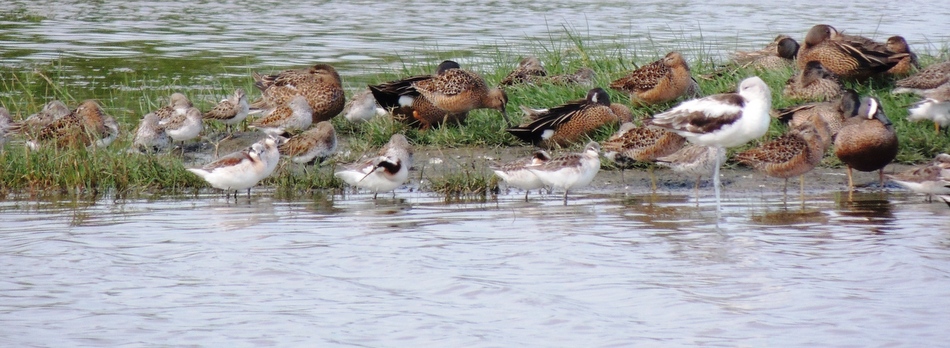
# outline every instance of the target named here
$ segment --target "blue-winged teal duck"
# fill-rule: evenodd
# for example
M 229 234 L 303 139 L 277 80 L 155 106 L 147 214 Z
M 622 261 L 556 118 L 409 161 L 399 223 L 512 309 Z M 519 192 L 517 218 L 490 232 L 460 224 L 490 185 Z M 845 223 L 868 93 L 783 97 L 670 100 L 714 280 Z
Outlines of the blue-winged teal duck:
M 783 90 L 783 96 L 787 98 L 811 100 L 830 100 L 838 96 L 842 92 L 842 87 L 837 77 L 832 73 L 823 67 L 819 61 L 811 61 L 806 64 L 805 68 L 795 75 L 787 80 L 785 87 Z
M 880 181 L 883 187 L 883 168 L 894 159 L 898 151 L 898 139 L 891 123 L 884 113 L 879 101 L 872 97 L 866 97 L 861 100 L 861 104 L 856 115 L 845 121 L 834 140 L 835 155 L 848 166 L 848 179 L 849 189 L 853 189 L 852 169 L 867 172 L 879 170 Z
M 917 55 L 911 51 L 907 42 L 902 36 L 892 36 L 886 41 L 885 45 L 888 50 L 895 53 L 905 53 L 908 55 L 900 59 L 896 65 L 887 71 L 888 74 L 897 75 L 907 75 L 912 73 L 920 68 Z
M 529 115 L 527 123 L 507 129 L 508 132 L 526 142 L 545 147 L 562 146 L 584 139 L 593 131 L 608 124 L 614 124 L 629 120 L 630 115 L 629 111 L 625 106 L 618 104 L 612 104 L 606 91 L 600 88 L 594 88 L 589 91 L 585 99 L 571 101 L 563 105 L 544 110 L 536 110 L 533 115 Z
M 545 77 L 547 73 L 541 62 L 537 57 L 530 56 L 521 60 L 518 66 L 501 81 L 500 85 L 508 86 L 512 85 L 532 82 L 535 77 Z
M 834 137 L 839 131 L 846 120 L 854 116 L 858 111 L 860 104 L 860 97 L 854 90 L 848 89 L 843 91 L 837 100 L 809 103 L 785 108 L 777 111 L 777 116 L 782 122 L 786 123 L 792 128 L 796 128 L 805 125 L 810 125 L 815 126 L 823 123 L 826 127 L 815 127 L 819 130 L 819 134 L 825 144 L 826 148 L 830 146 Z M 823 129 L 828 129 L 828 134 L 821 133 Z
M 900 60 L 908 56 L 908 53 L 895 53 L 887 50 L 886 46 L 862 37 L 840 34 L 833 26 L 820 24 L 812 27 L 806 35 L 804 44 L 799 50 L 797 61 L 798 69 L 804 69 L 807 63 L 813 61 L 818 61 L 828 70 L 842 78 L 866 78 L 873 75 L 883 73 L 898 64 Z
M 316 123 L 322 121 L 329 120 L 339 114 L 345 106 L 345 97 L 340 76 L 335 68 L 327 64 L 317 64 L 307 69 L 289 70 L 273 75 L 266 75 L 254 74 L 255 86 L 262 91 L 262 99 L 251 104 L 251 109 L 268 109 L 285 105 L 296 96 L 300 95 L 305 97 L 312 110 L 312 122 Z

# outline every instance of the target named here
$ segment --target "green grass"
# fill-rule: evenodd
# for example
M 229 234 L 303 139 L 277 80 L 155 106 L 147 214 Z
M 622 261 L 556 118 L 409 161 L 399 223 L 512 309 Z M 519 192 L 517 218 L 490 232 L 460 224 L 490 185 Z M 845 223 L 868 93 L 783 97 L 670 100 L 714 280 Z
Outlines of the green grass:
M 109 149 L 96 151 L 76 150 L 27 152 L 16 142 L 8 143 L 0 156 L 0 192 L 7 194 L 49 191 L 70 194 L 94 194 L 112 192 L 121 195 L 163 192 L 189 193 L 209 186 L 183 168 L 195 163 L 183 163 L 180 157 L 173 155 L 146 156 L 126 153 L 134 129 L 142 115 L 165 104 L 171 92 L 184 92 L 201 110 L 207 110 L 219 100 L 230 95 L 235 88 L 245 88 L 253 100 L 259 95 L 250 77 L 251 71 L 235 71 L 224 68 L 248 62 L 222 62 L 209 68 L 207 59 L 194 58 L 159 59 L 153 66 L 138 66 L 101 72 L 104 77 L 87 82 L 89 88 L 76 88 L 77 80 L 97 75 L 92 63 L 77 68 L 74 62 L 57 62 L 0 71 L 0 106 L 8 108 L 17 120 L 37 111 L 50 99 L 60 99 L 73 106 L 85 99 L 95 98 L 119 121 L 122 135 Z M 691 52 L 690 64 L 695 76 L 711 72 L 725 59 L 709 54 L 701 36 L 683 36 L 679 47 L 661 47 L 649 37 L 635 41 L 595 42 L 573 28 L 565 28 L 563 34 L 538 39 L 533 47 L 499 48 L 489 52 L 444 52 L 428 47 L 423 55 L 434 58 L 422 64 L 396 56 L 389 67 L 366 67 L 378 74 L 345 78 L 348 97 L 369 85 L 413 75 L 430 74 L 442 59 L 456 59 L 466 68 L 482 74 L 490 85 L 496 85 L 517 63 L 525 52 L 539 57 L 550 74 L 570 73 L 581 67 L 589 67 L 596 71 L 595 86 L 602 86 L 636 68 L 659 58 L 674 49 Z M 341 117 L 332 120 L 350 155 L 338 161 L 352 160 L 385 144 L 394 132 L 404 132 L 415 146 L 439 148 L 486 148 L 524 145 L 504 130 L 506 126 L 499 112 L 492 110 L 475 110 L 463 125 L 420 131 L 388 118 L 376 118 L 364 124 L 351 124 Z M 935 133 L 931 123 L 908 123 L 906 107 L 918 99 L 913 95 L 892 95 L 893 80 L 879 79 L 860 84 L 849 83 L 847 87 L 856 89 L 860 94 L 878 97 L 897 131 L 901 146 L 897 163 L 922 163 L 938 153 L 950 151 L 950 137 Z M 282 163 L 280 170 L 261 184 L 275 186 L 278 193 L 289 196 L 303 192 L 340 189 L 345 185 L 332 175 L 332 163 L 306 169 Z M 487 169 L 461 163 L 461 170 L 447 173 L 428 173 L 426 189 L 451 197 L 470 195 L 483 197 L 495 187 L 495 180 Z M 584 97 L 588 88 L 578 86 L 521 85 L 505 88 L 509 98 L 508 114 L 516 124 L 522 117 L 518 106 L 549 107 Z M 789 70 L 774 72 L 739 71 L 711 80 L 698 79 L 704 95 L 732 91 L 740 79 L 758 74 L 772 88 L 774 109 L 800 103 L 780 96 L 785 80 L 793 73 Z M 924 65 L 948 59 L 948 50 L 943 48 L 933 52 L 918 52 Z M 632 108 L 636 119 L 646 117 L 674 106 L 674 102 L 645 108 Z M 774 121 L 768 136 L 730 152 L 739 151 L 775 137 L 785 131 L 784 126 Z M 222 76 L 211 81 L 180 74 L 190 68 Z M 612 102 L 629 105 L 628 96 L 609 90 Z M 604 140 L 617 128 L 609 127 L 592 135 L 593 140 Z M 212 133 L 224 127 L 210 124 Z M 826 165 L 839 165 L 833 158 L 826 161 Z M 272 71 L 295 67 L 275 67 Z M 99 61 L 103 66 L 114 62 Z

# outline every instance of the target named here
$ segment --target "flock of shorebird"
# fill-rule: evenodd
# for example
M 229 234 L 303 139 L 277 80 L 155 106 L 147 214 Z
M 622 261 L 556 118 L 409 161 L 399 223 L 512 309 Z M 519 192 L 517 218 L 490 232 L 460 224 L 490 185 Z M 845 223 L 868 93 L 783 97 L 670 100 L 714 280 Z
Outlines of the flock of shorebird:
M 334 154 L 338 143 L 330 119 L 343 112 L 345 119 L 360 123 L 382 114 L 424 129 L 463 122 L 471 110 L 486 108 L 500 111 L 511 135 L 542 148 L 564 146 L 589 139 L 590 133 L 608 124 L 621 124 L 619 131 L 601 144 L 589 142 L 581 153 L 568 153 L 553 157 L 542 149 L 527 157 L 490 168 L 509 186 L 530 190 L 547 186 L 563 191 L 566 205 L 568 191 L 588 185 L 600 170 L 600 154 L 624 168 L 637 161 L 652 162 L 699 177 L 712 173 L 717 202 L 720 194 L 719 169 L 726 157 L 725 150 L 764 136 L 772 118 L 772 91 L 757 75 L 741 80 L 736 92 L 704 96 L 681 53 L 671 52 L 659 60 L 643 66 L 610 83 L 609 88 L 628 94 L 634 107 L 670 102 L 685 96 L 691 98 L 634 126 L 628 106 L 612 102 L 604 88 L 591 88 L 585 98 L 542 110 L 522 106 L 525 116 L 521 125 L 512 124 L 505 109 L 509 100 L 503 87 L 518 84 L 575 84 L 593 87 L 594 70 L 583 68 L 572 74 L 550 76 L 537 58 L 527 57 L 494 89 L 480 75 L 463 69 L 454 61 L 443 61 L 434 73 L 373 85 L 346 104 L 341 78 L 333 67 L 325 64 L 268 75 L 252 75 L 262 97 L 252 103 L 241 88 L 207 112 L 201 112 L 181 93 L 172 94 L 169 104 L 142 117 L 132 140 L 133 150 L 148 153 L 167 151 L 175 143 L 200 138 L 204 120 L 224 122 L 230 138 L 233 126 L 242 123 L 249 114 L 264 113 L 247 125 L 267 135 L 260 142 L 201 167 L 188 169 L 213 186 L 228 192 L 249 189 L 273 173 L 282 154 L 297 163 L 314 163 Z M 770 176 L 788 179 L 811 171 L 833 145 L 835 155 L 847 165 L 849 188 L 853 188 L 851 170 L 879 171 L 883 183 L 883 168 L 895 158 L 899 146 L 897 137 L 877 98 L 863 97 L 841 86 L 841 79 L 861 81 L 871 78 L 899 78 L 894 93 L 913 92 L 924 98 L 909 110 L 909 120 L 932 120 L 938 129 L 950 126 L 950 62 L 937 63 L 921 70 L 905 39 L 895 35 L 883 43 L 843 33 L 828 25 L 815 25 L 807 33 L 802 44 L 782 34 L 762 50 L 736 53 L 733 63 L 701 78 L 716 78 L 730 69 L 748 68 L 758 70 L 797 68 L 782 91 L 783 96 L 811 102 L 775 112 L 789 127 L 787 134 L 736 155 L 734 159 Z M 0 143 L 10 133 L 26 135 L 29 147 L 107 147 L 118 135 L 118 124 L 94 101 L 86 101 L 73 110 L 54 100 L 38 113 L 14 123 L 5 109 L 0 109 Z M 392 191 L 407 181 L 413 149 L 403 134 L 395 134 L 376 155 L 341 168 L 334 174 L 349 184 L 377 193 Z M 943 154 L 927 165 L 890 176 L 892 180 L 914 191 L 938 196 L 950 204 L 950 155 Z

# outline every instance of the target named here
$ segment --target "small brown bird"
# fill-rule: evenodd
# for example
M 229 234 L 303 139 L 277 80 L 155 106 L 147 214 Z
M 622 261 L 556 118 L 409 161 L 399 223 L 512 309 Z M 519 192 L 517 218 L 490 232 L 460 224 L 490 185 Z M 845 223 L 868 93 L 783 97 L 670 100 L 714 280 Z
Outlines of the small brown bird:
M 888 50 L 895 53 L 907 53 L 906 57 L 900 59 L 896 65 L 887 71 L 888 74 L 897 75 L 907 75 L 915 71 L 920 69 L 917 55 L 911 51 L 907 42 L 902 36 L 892 36 L 886 41 L 885 45 Z
M 725 158 L 725 152 L 720 152 L 716 147 L 705 146 L 690 144 L 670 155 L 657 158 L 655 163 L 668 167 L 674 171 L 683 174 L 697 177 L 694 188 L 695 193 L 698 195 L 699 184 L 702 176 L 711 175 L 717 164 L 723 162 Z
M 18 134 L 25 134 L 34 137 L 43 128 L 55 121 L 70 114 L 71 110 L 62 102 L 58 100 L 53 100 L 44 105 L 42 110 L 29 116 L 25 119 L 11 124 L 11 131 Z
M 247 95 L 244 89 L 238 88 L 230 98 L 222 100 L 202 116 L 204 120 L 215 120 L 223 122 L 227 127 L 229 135 L 231 134 L 231 127 L 242 122 L 249 115 L 249 107 Z
M 663 58 L 631 72 L 626 76 L 612 82 L 609 88 L 629 94 L 633 105 L 640 106 L 658 104 L 674 100 L 691 92 L 696 93 L 700 90 L 692 78 L 689 67 L 680 53 L 675 51 L 669 53 Z
M 786 98 L 813 100 L 830 100 L 836 97 L 841 93 L 842 87 L 836 76 L 822 66 L 820 62 L 816 61 L 807 62 L 805 69 L 787 80 L 783 93 Z
M 800 176 L 800 192 L 804 200 L 804 174 L 814 169 L 821 161 L 826 150 L 825 144 L 820 137 L 815 125 L 809 124 L 804 124 L 775 139 L 748 150 L 736 154 L 736 160 L 755 169 L 769 176 L 785 179 L 785 190 L 787 191 L 788 177 Z M 828 127 L 822 123 L 818 127 Z
M 929 202 L 932 195 L 950 195 L 950 155 L 944 153 L 939 155 L 930 163 L 912 168 L 896 174 L 885 176 L 890 180 L 916 193 L 926 194 Z
M 98 140 L 109 137 L 110 131 L 105 122 L 106 116 L 97 102 L 93 100 L 86 100 L 68 115 L 56 120 L 39 130 L 35 141 L 28 141 L 27 145 L 32 149 L 38 149 L 41 142 L 50 141 L 54 143 L 57 148 L 84 147 L 93 145 Z
M 893 92 L 894 94 L 903 93 L 920 93 L 935 89 L 950 83 L 950 61 L 936 63 L 927 67 L 913 75 L 895 82 L 896 87 Z
M 543 77 L 547 75 L 546 71 L 538 58 L 533 56 L 529 56 L 521 60 L 517 68 L 511 72 L 501 81 L 500 85 L 508 86 L 516 84 L 530 83 L 534 77 Z
M 835 155 L 848 166 L 848 176 L 849 190 L 853 190 L 852 169 L 868 172 L 878 170 L 882 187 L 884 179 L 883 168 L 895 158 L 898 151 L 898 139 L 895 133 L 893 126 L 880 107 L 880 103 L 875 97 L 864 97 L 861 102 L 857 115 L 847 120 L 838 133 L 834 141 Z
M 556 85 L 576 85 L 592 87 L 594 82 L 595 72 L 591 68 L 582 67 L 572 74 L 563 74 L 540 77 L 534 77 L 532 80 L 536 83 L 550 83 Z
M 585 99 L 571 101 L 553 108 L 541 110 L 533 110 L 525 108 L 529 112 L 528 122 L 517 127 L 507 128 L 508 132 L 526 142 L 545 147 L 558 146 L 565 146 L 571 143 L 583 140 L 593 131 L 605 125 L 629 120 L 622 120 L 615 110 L 622 112 L 625 107 L 612 104 L 606 91 L 600 88 L 594 88 L 589 91 Z
M 623 177 L 623 170 L 638 162 L 653 162 L 660 157 L 671 155 L 683 147 L 686 142 L 685 138 L 677 134 L 661 128 L 645 127 L 636 127 L 631 121 L 622 124 L 619 130 L 601 145 L 604 152 L 604 157 L 617 164 L 621 169 L 621 173 Z M 652 189 L 657 189 L 652 165 L 650 171 Z

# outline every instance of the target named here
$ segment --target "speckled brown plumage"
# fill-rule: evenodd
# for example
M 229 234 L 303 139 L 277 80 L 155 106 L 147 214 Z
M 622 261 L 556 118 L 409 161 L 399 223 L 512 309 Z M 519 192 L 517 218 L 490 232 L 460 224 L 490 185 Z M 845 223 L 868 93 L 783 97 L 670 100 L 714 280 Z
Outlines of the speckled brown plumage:
M 628 122 L 623 124 L 617 132 L 601 144 L 605 157 L 622 166 L 628 166 L 637 161 L 646 162 L 651 162 L 660 157 L 671 155 L 684 146 L 687 139 L 664 129 L 648 127 L 637 127 Z
M 756 51 L 741 51 L 735 52 L 733 61 L 742 67 L 764 70 L 774 70 L 783 69 L 791 66 L 800 46 L 797 41 L 786 35 L 779 35 L 763 49 Z
M 811 61 L 819 61 L 828 70 L 842 78 L 854 78 L 858 79 L 885 72 L 894 66 L 903 58 L 910 54 L 904 53 L 896 53 L 888 51 L 885 46 L 865 38 L 840 34 L 836 29 L 828 25 L 816 25 L 810 29 L 806 36 L 804 44 L 800 49 L 797 58 L 797 64 L 800 69 L 804 69 L 806 64 Z
M 533 78 L 538 77 L 543 77 L 547 75 L 547 73 L 540 61 L 537 57 L 530 56 L 521 60 L 516 68 L 505 77 L 500 83 L 500 85 L 508 86 L 516 84 L 527 83 L 533 81 Z
M 934 89 L 946 84 L 950 83 L 950 60 L 945 62 L 937 63 L 928 66 L 912 76 L 896 81 L 894 93 L 919 92 Z
M 294 96 L 301 95 L 305 97 L 312 110 L 312 122 L 316 123 L 321 121 L 330 120 L 341 112 L 345 105 L 345 97 L 340 76 L 332 66 L 325 64 L 317 64 L 305 70 L 288 70 L 275 75 L 264 75 L 254 74 L 255 84 L 262 92 L 262 99 L 251 104 L 250 108 L 259 109 L 272 108 L 287 104 Z
M 436 107 L 450 114 L 462 114 L 479 108 L 488 108 L 500 111 L 507 122 L 508 120 L 505 109 L 508 99 L 504 91 L 497 88 L 489 88 L 483 78 L 475 73 L 460 69 L 450 69 L 429 79 L 420 80 L 412 83 L 412 87 Z
M 585 140 L 591 132 L 605 125 L 620 122 L 620 117 L 613 112 L 608 94 L 602 88 L 594 88 L 589 91 L 585 99 L 568 102 L 563 105 L 541 111 L 532 117 L 531 121 L 518 127 L 507 128 L 507 131 L 523 141 L 546 147 L 550 147 L 555 145 L 564 146 L 579 141 Z
M 44 105 L 43 109 L 37 113 L 33 114 L 22 120 L 11 125 L 11 132 L 33 136 L 37 135 L 40 130 L 55 121 L 70 114 L 71 110 L 62 102 L 58 100 L 53 100 Z
M 908 75 L 920 69 L 917 55 L 911 51 L 907 42 L 902 36 L 892 36 L 886 41 L 885 45 L 888 50 L 895 53 L 907 53 L 906 57 L 900 59 L 896 65 L 887 71 L 888 74 L 897 75 Z
M 848 166 L 849 189 L 854 187 L 851 172 L 852 168 L 866 172 L 879 170 L 882 184 L 883 182 L 883 168 L 894 159 L 898 151 L 898 139 L 890 122 L 883 111 L 878 100 L 872 97 L 865 97 L 861 102 L 857 115 L 847 120 L 838 133 L 834 141 L 835 155 Z
M 611 83 L 610 88 L 629 94 L 633 105 L 649 105 L 667 102 L 687 94 L 694 83 L 691 76 L 690 69 L 680 53 L 674 51 L 669 53 L 662 59 L 646 65 Z
M 97 140 L 107 136 L 108 129 L 105 124 L 105 115 L 98 103 L 92 100 L 87 100 L 81 104 L 68 115 L 61 118 L 53 122 L 41 129 L 38 133 L 37 138 L 40 142 L 49 141 L 53 142 L 56 147 L 62 148 L 91 145 Z
M 791 130 L 787 133 L 775 139 L 748 150 L 738 153 L 735 158 L 739 162 L 749 166 L 769 176 L 785 179 L 804 174 L 813 169 L 822 159 L 825 152 L 825 147 L 816 129 L 808 124 Z
M 786 98 L 802 99 L 809 100 L 831 100 L 841 93 L 842 87 L 836 76 L 822 66 L 820 62 L 813 61 L 806 64 L 806 68 L 787 80 L 783 93 Z
M 434 74 L 409 77 L 376 85 L 370 85 L 369 89 L 380 106 L 390 112 L 396 120 L 426 129 L 440 125 L 446 121 L 462 122 L 467 116 L 467 112 L 453 114 L 439 108 L 434 105 L 414 87 L 414 83 L 432 79 L 449 71 L 461 68 L 455 61 L 446 60 L 439 64 Z
M 321 161 L 335 152 L 337 147 L 337 139 L 334 127 L 329 121 L 322 121 L 312 127 L 308 130 L 292 137 L 285 142 L 278 145 L 278 149 L 281 154 L 290 157 L 293 162 L 313 164 Z

